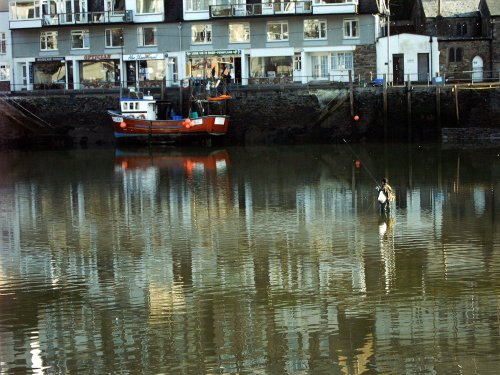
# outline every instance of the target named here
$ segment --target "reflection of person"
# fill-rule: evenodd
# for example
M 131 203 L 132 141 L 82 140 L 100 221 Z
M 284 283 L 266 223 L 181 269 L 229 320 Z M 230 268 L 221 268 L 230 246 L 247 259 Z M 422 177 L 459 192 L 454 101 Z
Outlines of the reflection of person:
M 394 201 L 394 194 L 392 188 L 389 184 L 387 178 L 382 178 L 381 182 L 382 184 L 380 188 L 379 186 L 379 200 L 381 213 L 383 213 L 390 210 L 390 202 Z M 380 195 L 381 192 L 383 196 Z
M 395 221 L 393 217 L 388 217 L 384 215 L 385 216 L 380 216 L 379 221 L 379 235 L 384 237 L 384 239 L 386 239 L 393 234 L 394 224 Z

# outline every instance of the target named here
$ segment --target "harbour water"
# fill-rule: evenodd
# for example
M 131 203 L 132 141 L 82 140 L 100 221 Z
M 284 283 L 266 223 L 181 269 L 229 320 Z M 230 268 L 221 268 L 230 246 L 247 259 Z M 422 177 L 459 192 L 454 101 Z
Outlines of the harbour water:
M 0 374 L 465 374 L 497 374 L 500 363 L 500 147 L 455 148 L 440 145 L 362 144 L 272 147 L 112 149 L 58 151 L 0 152 Z M 398 197 L 390 212 L 381 216 L 376 199 L 376 186 L 383 176 L 387 176 Z

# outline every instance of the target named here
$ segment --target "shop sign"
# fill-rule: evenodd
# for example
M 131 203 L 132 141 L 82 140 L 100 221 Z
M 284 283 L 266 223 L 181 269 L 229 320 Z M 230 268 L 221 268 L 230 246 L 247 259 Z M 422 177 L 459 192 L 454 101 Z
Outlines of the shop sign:
M 124 55 L 123 58 L 126 61 L 130 61 L 149 60 L 162 60 L 169 56 L 167 55 L 169 54 L 159 53 L 147 53 L 143 54 L 138 54 Z
M 64 62 L 65 60 L 65 58 L 63 57 L 38 57 L 40 58 L 35 58 L 35 62 L 53 62 L 55 61 L 60 62 Z
M 90 60 L 94 61 L 105 60 L 109 60 L 111 59 L 111 55 L 109 54 L 101 54 L 97 55 L 84 55 L 84 60 Z
M 233 55 L 237 55 L 241 54 L 241 50 L 233 49 L 225 49 L 223 50 L 200 51 L 191 51 L 187 52 L 187 56 L 191 57 L 204 56 L 214 56 Z

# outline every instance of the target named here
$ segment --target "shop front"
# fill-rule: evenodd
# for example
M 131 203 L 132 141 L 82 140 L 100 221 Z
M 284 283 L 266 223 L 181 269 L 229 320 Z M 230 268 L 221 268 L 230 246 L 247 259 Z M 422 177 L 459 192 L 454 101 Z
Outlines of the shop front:
M 123 58 L 125 63 L 126 73 L 126 87 L 160 87 L 165 84 L 166 64 L 166 54 L 162 53 L 148 53 L 146 54 L 136 54 L 124 55 Z
M 31 67 L 33 78 L 33 87 L 35 90 L 64 89 L 68 80 L 67 73 L 68 68 L 64 57 L 42 57 L 40 58 L 36 58 Z
M 250 71 L 249 84 L 277 84 L 290 83 L 293 81 L 294 61 L 294 48 L 277 48 L 275 49 L 253 49 L 250 53 Z
M 120 86 L 120 59 L 108 54 L 102 54 L 100 55 L 84 55 L 84 59 L 79 61 L 79 68 L 80 88 L 111 88 Z
M 212 51 L 191 51 L 187 52 L 187 75 L 192 78 L 211 79 L 225 78 L 228 82 L 240 83 L 242 78 L 241 55 L 241 50 L 214 50 Z

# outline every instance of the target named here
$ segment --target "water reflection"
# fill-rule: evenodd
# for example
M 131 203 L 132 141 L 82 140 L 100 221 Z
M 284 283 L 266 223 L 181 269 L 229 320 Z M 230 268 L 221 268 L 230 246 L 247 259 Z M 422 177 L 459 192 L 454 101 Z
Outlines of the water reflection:
M 494 373 L 500 364 L 499 332 L 499 223 L 496 219 L 500 161 L 498 149 L 444 149 L 439 146 L 374 145 L 265 148 L 113 150 L 1 154 L 0 164 L 0 373 L 149 373 L 237 374 Z M 372 176 L 388 176 L 397 194 L 396 207 L 389 216 L 380 216 Z

